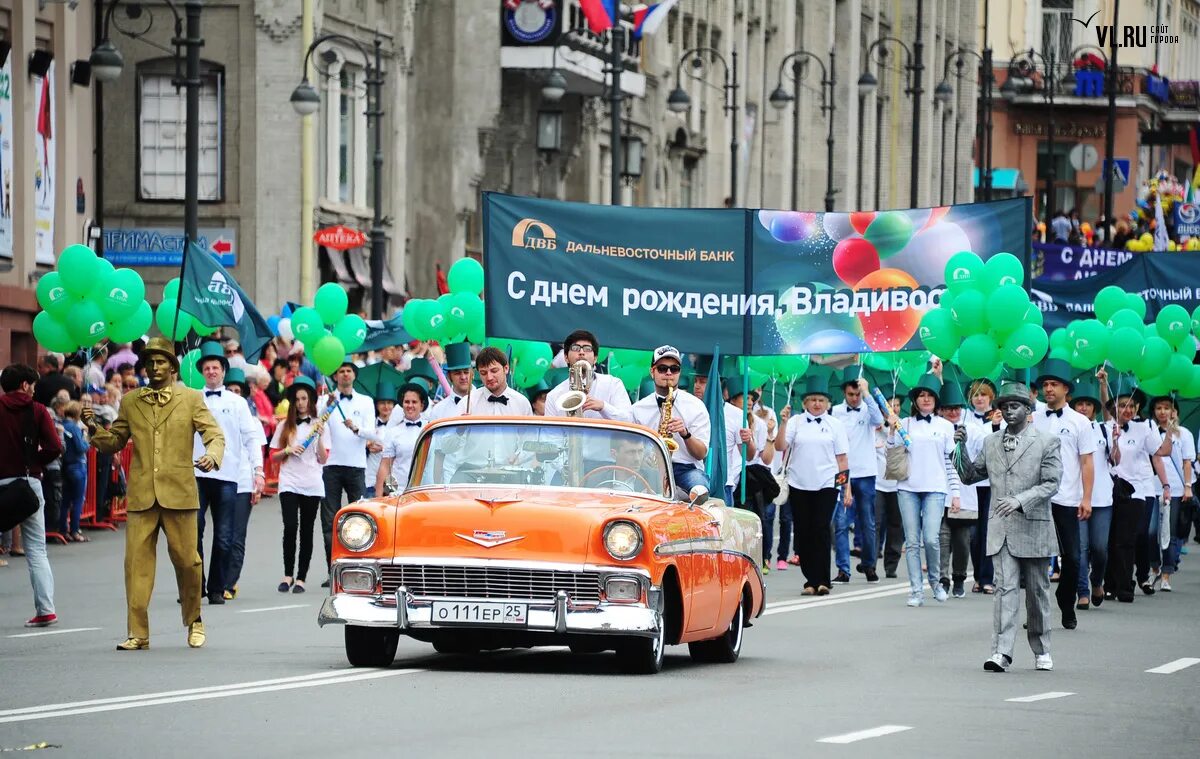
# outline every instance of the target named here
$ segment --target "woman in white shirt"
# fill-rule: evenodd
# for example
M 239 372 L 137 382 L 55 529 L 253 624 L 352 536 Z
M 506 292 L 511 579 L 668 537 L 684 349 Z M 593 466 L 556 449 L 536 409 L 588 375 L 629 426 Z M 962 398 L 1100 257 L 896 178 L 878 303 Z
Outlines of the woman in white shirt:
M 1113 489 L 1112 468 L 1120 461 L 1120 450 L 1116 443 L 1115 424 L 1111 421 L 1095 421 L 1101 406 L 1098 385 L 1088 377 L 1076 378 L 1071 403 L 1074 410 L 1091 420 L 1092 433 L 1096 438 L 1096 450 L 1093 456 L 1094 471 L 1091 502 L 1092 510 L 1088 519 L 1079 522 L 1080 547 L 1080 569 L 1077 587 L 1077 610 L 1102 605 L 1105 599 L 1104 580 L 1108 558 L 1108 546 L 1113 514 Z
M 313 547 L 313 526 L 324 496 L 323 472 L 322 468 L 328 457 L 330 440 L 327 426 L 314 417 L 317 396 L 315 384 L 310 378 L 300 375 L 287 389 L 288 411 L 283 423 L 277 427 L 270 445 L 272 459 L 280 463 L 279 494 L 283 517 L 283 541 L 284 577 L 277 588 L 279 592 L 303 593 Z M 299 554 L 296 553 L 296 535 L 298 529 L 300 539 Z
M 1190 430 L 1178 424 L 1178 409 L 1175 399 L 1169 396 L 1160 396 L 1152 399 L 1151 406 L 1159 427 L 1171 440 L 1171 455 L 1162 457 L 1166 478 L 1169 485 L 1169 510 L 1170 542 L 1162 554 L 1162 560 L 1159 589 L 1165 592 L 1171 592 L 1170 578 L 1178 569 L 1181 549 L 1188 537 L 1188 525 L 1183 524 L 1182 504 L 1192 499 L 1192 463 L 1196 457 L 1195 440 Z
M 889 448 L 905 445 L 897 430 L 904 428 L 910 443 L 907 453 L 908 477 L 897 482 L 899 504 L 905 533 L 905 555 L 910 585 L 908 607 L 920 607 L 925 603 L 919 548 L 923 541 L 929 582 L 937 602 L 944 602 L 949 595 L 940 582 L 940 546 L 939 535 L 947 495 L 951 496 L 953 509 L 960 508 L 959 492 L 960 482 L 950 458 L 954 448 L 954 428 L 951 423 L 935 415 L 942 383 L 934 375 L 925 375 L 910 392 L 911 416 L 902 421 L 893 414 L 889 421 L 892 431 L 888 441 Z
M 423 415 L 429 403 L 428 395 L 421 385 L 414 383 L 405 383 L 399 390 L 403 419 L 388 429 L 385 435 L 381 461 L 374 481 L 375 491 L 380 497 L 386 494 L 384 486 L 389 476 L 394 476 L 402 489 L 407 484 L 409 476 L 415 444 L 423 429 Z
M 831 523 L 840 488 L 842 508 L 848 508 L 852 502 L 849 475 L 847 436 L 841 422 L 828 414 L 832 399 L 828 391 L 828 378 L 820 373 L 808 376 L 802 402 L 805 412 L 790 420 L 790 407 L 783 409 L 774 445 L 778 454 L 786 454 L 792 449 L 787 463 L 788 503 L 791 508 L 795 535 L 795 546 L 805 578 L 804 595 L 828 595 L 832 583 L 830 573 L 832 553 Z

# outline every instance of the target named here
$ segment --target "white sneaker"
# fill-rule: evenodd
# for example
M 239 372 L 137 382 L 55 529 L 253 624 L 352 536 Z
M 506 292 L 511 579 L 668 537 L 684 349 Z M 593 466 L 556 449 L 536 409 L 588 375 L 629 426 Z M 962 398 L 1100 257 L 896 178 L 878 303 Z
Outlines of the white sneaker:
M 1053 671 L 1053 663 L 1050 654 L 1046 653 L 1044 654 L 1036 655 L 1035 662 L 1035 669 L 1041 671 Z
M 1172 592 L 1172 588 L 1168 577 L 1164 576 L 1161 579 L 1161 583 L 1159 589 L 1163 592 Z
M 945 602 L 948 598 L 948 594 L 945 588 L 939 584 L 934 591 L 934 596 L 936 601 L 940 603 Z
M 915 608 L 923 606 L 924 600 L 923 594 L 910 594 L 906 606 Z
M 994 672 L 1006 672 L 1011 664 L 1010 660 L 1002 654 L 996 653 L 984 662 L 984 667 L 985 671 Z

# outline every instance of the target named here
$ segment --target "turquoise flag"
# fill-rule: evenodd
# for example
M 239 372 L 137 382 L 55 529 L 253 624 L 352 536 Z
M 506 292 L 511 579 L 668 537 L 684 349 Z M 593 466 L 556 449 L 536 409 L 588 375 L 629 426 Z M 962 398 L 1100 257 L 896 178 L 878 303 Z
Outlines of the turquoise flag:
M 234 278 L 228 273 L 213 255 L 192 243 L 182 266 L 178 303 L 180 311 L 188 314 L 209 327 L 231 326 L 237 329 L 242 350 L 246 360 L 255 361 L 274 335 L 268 324 Z
M 724 500 L 725 485 L 728 478 L 728 457 L 726 447 L 726 436 L 724 407 L 725 401 L 723 396 L 720 371 L 721 359 L 718 345 L 714 352 L 708 375 L 708 382 L 705 390 L 704 401 L 710 420 L 710 437 L 705 466 L 712 496 L 720 500 Z

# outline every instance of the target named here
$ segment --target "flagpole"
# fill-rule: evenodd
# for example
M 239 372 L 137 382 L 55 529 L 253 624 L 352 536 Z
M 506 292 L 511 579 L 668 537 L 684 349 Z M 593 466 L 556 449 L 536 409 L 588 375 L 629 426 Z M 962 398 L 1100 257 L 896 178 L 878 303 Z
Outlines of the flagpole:
M 175 340 L 184 291 L 186 276 L 186 268 L 189 250 L 192 244 L 191 239 L 185 239 L 182 252 L 179 277 L 180 288 L 176 300 L 176 307 L 172 325 L 171 334 L 167 337 L 173 342 L 179 342 Z
M 750 397 L 749 396 L 749 372 L 748 361 L 743 356 L 743 392 L 742 427 L 746 429 L 749 425 L 748 422 Z M 746 479 L 748 446 L 744 441 L 742 444 L 742 467 L 740 484 L 741 496 L 741 504 L 746 505 L 746 490 L 747 486 Z

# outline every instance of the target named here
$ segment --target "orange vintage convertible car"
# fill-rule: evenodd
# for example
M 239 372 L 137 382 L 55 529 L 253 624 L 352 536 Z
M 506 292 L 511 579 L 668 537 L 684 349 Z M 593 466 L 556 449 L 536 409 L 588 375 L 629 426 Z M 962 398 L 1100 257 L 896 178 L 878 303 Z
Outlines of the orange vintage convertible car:
M 407 487 L 402 493 L 356 502 L 341 509 L 336 518 L 331 591 L 319 613 L 319 624 L 344 624 L 346 657 L 354 666 L 388 666 L 393 662 L 400 634 L 432 644 L 439 653 L 466 653 L 495 648 L 567 645 L 575 652 L 615 651 L 623 670 L 651 674 L 661 670 L 664 646 L 687 643 L 694 661 L 733 662 L 739 657 L 745 627 L 764 610 L 761 527 L 758 516 L 711 499 L 701 486 L 686 494 L 676 492 L 663 440 L 645 427 L 591 418 L 452 417 L 429 425 L 417 443 Z

